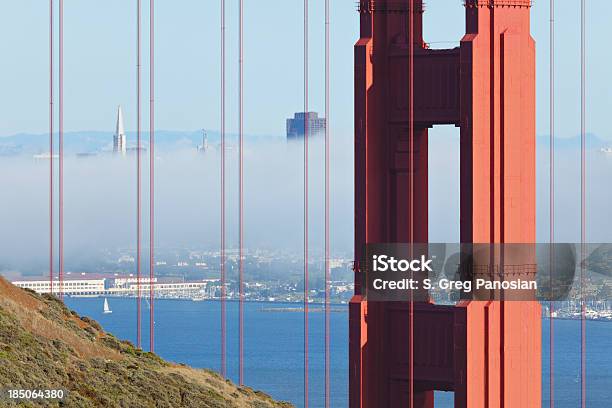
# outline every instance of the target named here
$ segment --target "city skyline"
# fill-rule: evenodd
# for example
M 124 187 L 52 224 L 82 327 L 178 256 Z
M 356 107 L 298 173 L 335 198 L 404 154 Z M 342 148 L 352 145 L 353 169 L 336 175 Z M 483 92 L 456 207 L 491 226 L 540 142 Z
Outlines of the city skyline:
M 135 129 L 135 50 L 134 9 L 124 1 L 110 0 L 92 12 L 89 4 L 67 1 L 65 8 L 65 70 L 65 132 L 108 129 L 108 117 L 112 117 L 116 101 L 122 101 L 127 129 Z M 178 130 L 219 129 L 219 32 L 219 3 L 205 4 L 190 0 L 185 5 L 191 12 L 186 14 L 166 3 L 157 4 L 157 68 L 156 129 Z M 245 122 L 245 133 L 258 135 L 285 135 L 284 119 L 303 107 L 301 8 L 290 2 L 270 0 L 271 8 L 245 3 Z M 15 16 L 0 26 L 0 35 L 7 38 L 18 34 L 20 42 L 0 42 L 0 51 L 7 59 L 0 85 L 12 97 L 0 100 L 0 110 L 7 114 L 0 124 L 0 137 L 24 133 L 48 133 L 48 8 L 33 0 L 9 3 L 7 13 Z M 358 33 L 358 22 L 354 2 L 331 2 L 331 135 L 353 134 L 353 107 L 342 101 L 353 96 L 353 45 Z M 579 4 L 571 2 L 561 2 L 556 7 L 556 21 L 559 27 L 573 27 L 557 33 L 556 66 L 557 138 L 568 138 L 580 133 L 578 76 L 579 72 Z M 608 55 L 596 51 L 606 48 L 605 16 L 612 14 L 612 2 L 590 2 L 587 8 L 587 17 L 590 22 L 587 32 L 587 130 L 605 139 L 612 139 L 606 123 L 606 107 L 612 105 L 612 87 L 607 80 Z M 537 113 L 536 134 L 548 135 L 548 2 L 535 2 L 532 9 L 532 32 L 536 42 Z M 433 49 L 455 46 L 464 31 L 463 6 L 460 1 L 429 2 L 424 17 L 425 39 Z M 322 2 L 311 2 L 310 103 L 312 110 L 323 111 L 323 33 Z M 229 2 L 227 12 L 227 133 L 237 133 L 237 5 Z M 143 55 L 147 55 L 148 11 L 143 9 Z M 270 60 L 265 50 L 273 47 L 284 50 L 282 61 Z M 457 134 L 453 127 L 434 127 L 432 134 L 444 136 Z M 196 38 L 207 38 L 209 46 L 206 52 L 198 46 Z M 143 84 L 148 82 L 147 59 L 143 58 Z M 106 21 L 112 18 L 117 23 L 110 29 Z M 143 97 L 148 99 L 148 92 L 143 85 Z M 148 113 L 143 109 L 143 121 L 148 120 Z M 26 25 L 20 25 L 19 21 L 31 21 Z

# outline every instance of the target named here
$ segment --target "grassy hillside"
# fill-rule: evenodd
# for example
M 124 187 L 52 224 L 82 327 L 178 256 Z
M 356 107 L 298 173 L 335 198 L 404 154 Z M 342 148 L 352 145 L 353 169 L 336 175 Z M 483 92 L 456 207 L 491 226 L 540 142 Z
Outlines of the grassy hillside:
M 43 296 L 17 288 L 0 277 L 0 389 L 65 389 L 69 393 L 62 402 L 34 401 L 16 403 L 8 401 L 5 394 L 0 401 L 2 407 L 20 406 L 105 407 L 217 407 L 221 408 L 238 407 L 268 408 L 292 406 L 290 404 L 274 402 L 268 395 L 247 388 L 235 386 L 215 373 L 166 362 L 154 354 L 141 351 L 128 342 L 119 340 L 103 330 L 97 322 L 70 311 L 62 303 L 52 296 Z

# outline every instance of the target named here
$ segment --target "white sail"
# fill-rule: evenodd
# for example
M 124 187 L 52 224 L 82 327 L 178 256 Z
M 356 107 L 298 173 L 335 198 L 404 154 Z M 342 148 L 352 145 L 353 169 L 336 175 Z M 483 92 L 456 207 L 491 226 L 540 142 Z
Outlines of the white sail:
M 112 313 L 112 310 L 110 310 L 108 302 L 108 301 L 105 297 L 104 304 L 104 308 L 103 313 L 106 314 Z

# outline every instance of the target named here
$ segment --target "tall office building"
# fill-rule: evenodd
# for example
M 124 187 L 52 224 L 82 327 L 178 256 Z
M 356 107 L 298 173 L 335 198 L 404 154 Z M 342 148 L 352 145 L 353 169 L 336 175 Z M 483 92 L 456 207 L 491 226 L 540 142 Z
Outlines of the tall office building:
M 124 128 L 123 119 L 122 109 L 119 104 L 117 114 L 116 131 L 113 137 L 113 152 L 118 153 L 125 154 L 127 149 L 126 148 L 126 136 Z
M 303 138 L 305 133 L 305 124 L 308 124 L 307 128 L 309 136 L 313 136 L 325 131 L 326 125 L 326 118 L 319 118 L 317 112 L 298 112 L 294 114 L 294 118 L 287 119 L 286 125 L 287 139 L 292 139 Z

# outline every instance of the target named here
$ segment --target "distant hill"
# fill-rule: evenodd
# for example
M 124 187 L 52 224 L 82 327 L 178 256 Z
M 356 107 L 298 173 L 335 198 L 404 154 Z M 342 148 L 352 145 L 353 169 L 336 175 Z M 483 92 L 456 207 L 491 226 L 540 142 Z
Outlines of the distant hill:
M 556 137 L 554 142 L 555 150 L 560 150 L 581 149 L 581 135 L 577 135 L 572 137 Z M 612 145 L 612 141 L 602 138 L 597 135 L 590 133 L 586 134 L 586 146 L 587 150 L 597 150 Z M 550 135 L 537 135 L 536 141 L 539 148 L 548 148 L 550 140 Z
M 67 155 L 110 152 L 112 148 L 112 131 L 79 131 L 65 133 L 64 150 Z M 49 137 L 47 133 L 37 134 L 29 134 L 24 133 L 0 137 L 0 156 L 31 155 L 49 152 Z M 155 134 L 156 149 L 163 151 L 195 148 L 202 144 L 202 130 L 188 131 L 179 131 L 157 130 Z M 559 150 L 580 149 L 580 134 L 573 137 L 557 137 L 555 141 L 555 148 Z M 285 142 L 285 135 L 254 135 L 246 134 L 245 139 L 246 143 L 261 142 Z M 587 134 L 587 148 L 591 150 L 611 146 L 612 142 L 595 134 Z M 212 130 L 206 130 L 209 145 L 214 148 L 220 144 L 220 135 L 218 131 Z M 550 136 L 544 135 L 537 135 L 536 139 L 538 147 L 543 148 L 548 146 Z M 127 132 L 127 144 L 130 148 L 136 146 L 136 132 Z M 149 138 L 148 132 L 143 131 L 141 135 L 143 147 L 148 148 Z M 237 135 L 227 133 L 226 138 L 229 145 L 235 144 L 237 140 Z M 55 146 L 57 150 L 57 133 L 55 139 Z
M 105 132 L 99 131 L 78 131 L 76 132 L 65 132 L 64 137 L 64 150 L 66 154 L 111 152 L 112 148 L 113 135 L 112 131 Z M 49 152 L 49 134 L 27 134 L 23 133 L 9 136 L 0 137 L 0 156 L 6 156 L 23 154 L 28 155 L 39 154 Z M 155 135 L 156 148 L 163 150 L 168 150 L 184 148 L 194 148 L 202 144 L 202 130 L 192 131 L 176 131 L 156 130 Z M 272 141 L 284 141 L 284 136 L 260 135 L 245 135 L 245 141 L 249 142 Z M 220 143 L 220 135 L 218 131 L 207 130 L 208 143 L 213 147 Z M 127 132 L 127 144 L 128 148 L 136 146 L 136 132 Z M 149 133 L 143 131 L 141 135 L 143 147 L 148 148 L 149 140 Z M 237 134 L 226 134 L 228 144 L 237 141 Z M 57 133 L 55 139 L 55 149 L 57 149 Z
M 210 371 L 195 369 L 167 362 L 154 354 L 142 351 L 126 341 L 121 341 L 103 331 L 98 323 L 69 310 L 53 296 L 40 296 L 31 291 L 19 289 L 0 277 L 0 383 L 4 389 L 64 389 L 68 391 L 66 399 L 61 402 L 32 401 L 18 404 L 7 400 L 5 395 L 0 396 L 0 406 L 59 407 L 126 407 L 135 408 L 164 407 L 257 408 L 292 407 L 287 403 L 274 402 L 269 396 L 245 387 L 238 387 Z

